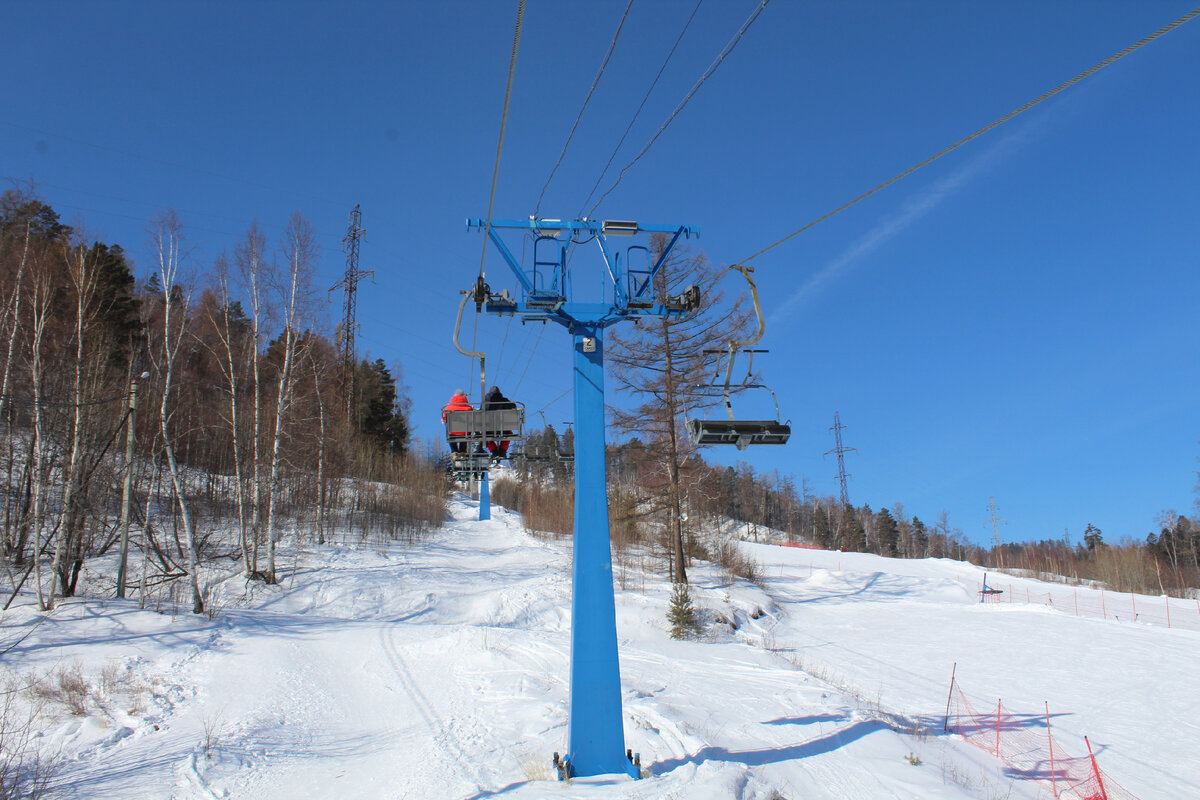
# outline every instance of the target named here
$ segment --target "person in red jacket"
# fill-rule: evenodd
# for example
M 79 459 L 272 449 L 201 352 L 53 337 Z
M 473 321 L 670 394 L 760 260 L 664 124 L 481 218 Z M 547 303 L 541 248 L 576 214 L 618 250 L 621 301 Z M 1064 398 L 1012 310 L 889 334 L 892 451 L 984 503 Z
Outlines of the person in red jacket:
M 442 409 L 442 422 L 446 423 L 446 412 L 451 411 L 459 411 L 461 410 L 468 411 L 473 409 L 464 391 L 460 389 L 455 391 L 450 400 Z M 464 441 L 449 441 L 450 450 L 454 453 L 465 453 L 467 449 L 467 443 Z M 449 437 L 465 437 L 465 433 L 450 433 Z

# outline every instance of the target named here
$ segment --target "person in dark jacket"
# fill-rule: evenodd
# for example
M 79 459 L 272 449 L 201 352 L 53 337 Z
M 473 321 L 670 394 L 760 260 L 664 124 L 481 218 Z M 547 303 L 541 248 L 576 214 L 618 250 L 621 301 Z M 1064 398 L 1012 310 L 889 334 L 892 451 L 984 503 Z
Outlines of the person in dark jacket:
M 487 411 L 515 409 L 516 404 L 503 395 L 497 386 L 492 386 L 485 395 L 481 410 Z M 505 440 L 499 441 L 488 441 L 486 445 L 495 462 L 507 457 L 507 450 L 511 441 Z M 512 434 L 511 430 L 504 433 Z

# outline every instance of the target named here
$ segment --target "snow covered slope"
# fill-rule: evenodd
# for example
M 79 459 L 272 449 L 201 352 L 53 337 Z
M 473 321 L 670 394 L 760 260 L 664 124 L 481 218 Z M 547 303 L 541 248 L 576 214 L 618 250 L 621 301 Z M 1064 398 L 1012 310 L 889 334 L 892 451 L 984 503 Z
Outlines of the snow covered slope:
M 277 587 L 231 585 L 216 619 L 139 610 L 133 601 L 70 600 L 45 619 L 28 607 L 11 609 L 3 619 L 4 667 L 54 686 L 75 674 L 86 686 L 71 713 L 61 691 L 46 691 L 43 748 L 62 752 L 57 783 L 70 798 L 491 798 L 947 798 L 1049 798 L 1049 786 L 1013 776 L 987 754 L 941 732 L 952 664 L 970 696 L 1036 715 L 1049 700 L 1056 736 L 1073 745 L 1089 734 L 1105 770 L 1143 799 L 1193 796 L 1200 779 L 1197 691 L 1200 632 L 1088 619 L 1034 608 L 980 606 L 973 591 L 981 576 L 971 565 L 744 545 L 762 567 L 761 588 L 702 564 L 690 570 L 696 602 L 710 626 L 703 641 L 669 639 L 665 617 L 669 585 L 630 562 L 618 567 L 617 608 L 628 746 L 642 755 L 649 777 L 552 781 L 550 754 L 566 748 L 570 606 L 570 542 L 530 536 L 517 517 L 499 509 L 482 524 L 472 503 L 460 498 L 446 527 L 420 546 L 291 548 L 282 563 L 296 564 Z

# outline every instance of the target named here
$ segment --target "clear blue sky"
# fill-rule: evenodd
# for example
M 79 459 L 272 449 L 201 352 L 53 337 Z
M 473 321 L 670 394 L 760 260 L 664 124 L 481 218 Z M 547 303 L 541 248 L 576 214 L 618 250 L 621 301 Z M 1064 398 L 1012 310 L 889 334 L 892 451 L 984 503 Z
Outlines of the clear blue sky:
M 852 502 L 893 506 L 932 522 L 942 510 L 973 541 L 989 541 L 987 501 L 995 496 L 1006 541 L 1080 535 L 1090 521 L 1111 539 L 1146 536 L 1161 510 L 1193 511 L 1200 435 L 1200 147 L 1200 26 L 1198 19 L 753 262 L 768 318 L 763 377 L 775 387 L 794 434 L 787 447 L 708 452 L 711 460 L 791 473 L 821 495 L 838 492 L 830 426 L 837 410 L 844 424 Z M 151 269 L 146 221 L 163 208 L 176 207 L 185 222 L 193 268 L 202 272 L 257 219 L 275 242 L 289 214 L 301 209 L 315 225 L 323 248 L 317 284 L 329 327 L 340 313 L 341 294 L 324 295 L 345 270 L 340 246 L 352 205 L 361 203 L 366 234 L 361 266 L 376 273 L 359 294 L 360 347 L 401 369 L 420 437 L 438 436 L 437 411 L 455 385 L 469 385 L 470 365 L 450 344 L 459 294 L 476 276 L 484 241 L 463 220 L 486 215 L 517 2 L 15 2 L 5 4 L 0 65 L 0 177 L 28 181 L 69 221 L 129 250 L 142 277 Z M 1190 11 L 1191 1 L 793 2 L 774 0 L 719 69 L 594 216 L 700 227 L 699 249 L 720 266 L 738 261 Z M 626 0 L 528 2 L 494 210 L 495 218 L 526 218 L 533 210 L 625 8 Z M 637 0 L 591 103 L 540 208 L 544 217 L 576 216 L 695 3 Z M 571 417 L 568 340 L 564 332 L 487 318 L 478 329 L 496 382 L 556 425 Z M 613 166 L 625 166 L 666 118 L 758 4 L 756 0 L 705 0 Z M 486 266 L 495 289 L 505 284 L 504 265 L 489 251 Z

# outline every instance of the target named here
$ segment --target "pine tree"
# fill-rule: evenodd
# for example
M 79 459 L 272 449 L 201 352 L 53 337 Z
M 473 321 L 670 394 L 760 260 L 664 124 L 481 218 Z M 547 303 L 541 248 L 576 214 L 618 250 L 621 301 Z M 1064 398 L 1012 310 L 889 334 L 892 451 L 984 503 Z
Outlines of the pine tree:
M 899 532 L 898 524 L 887 508 L 881 508 L 876 517 L 880 555 L 891 557 L 896 557 L 898 552 Z
M 692 602 L 688 585 L 684 582 L 677 582 L 673 584 L 673 589 L 667 615 L 668 622 L 671 624 L 670 637 L 679 640 L 693 638 L 699 633 L 699 623 Z
M 370 441 L 382 450 L 402 455 L 407 451 L 409 440 L 409 424 L 398 397 L 397 382 L 382 359 L 377 359 L 372 363 L 364 360 L 361 364 L 357 381 L 359 391 L 361 407 L 358 415 L 361 433 Z

